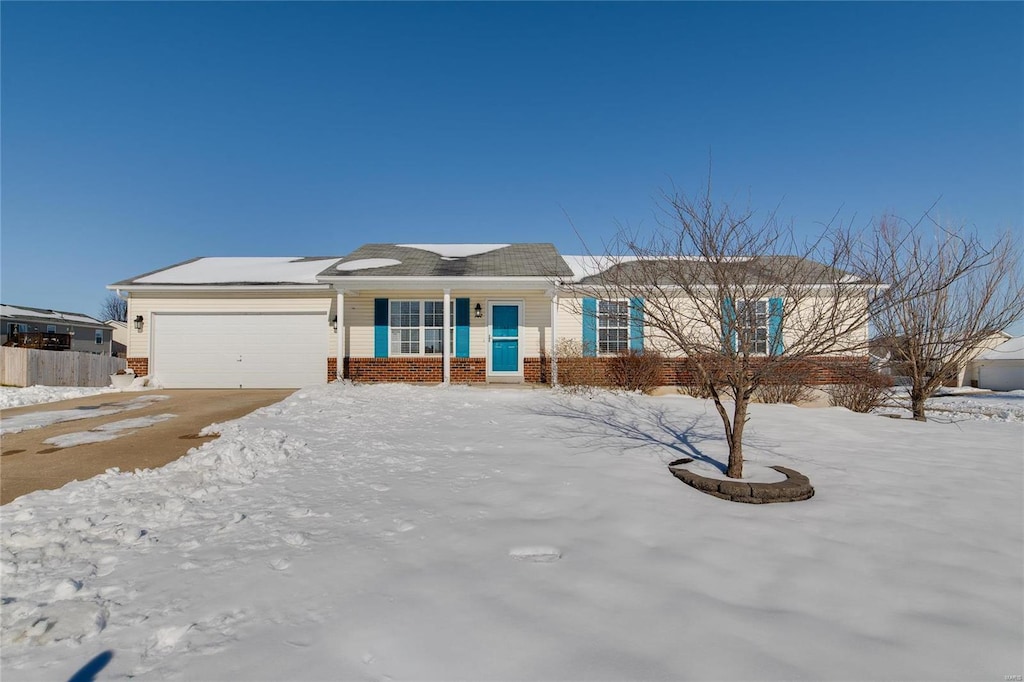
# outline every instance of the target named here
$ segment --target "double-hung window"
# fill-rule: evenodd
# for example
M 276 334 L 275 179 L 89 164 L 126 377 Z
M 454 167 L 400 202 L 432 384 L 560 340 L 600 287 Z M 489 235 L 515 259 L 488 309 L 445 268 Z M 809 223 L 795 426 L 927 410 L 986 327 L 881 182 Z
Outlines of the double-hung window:
M 391 300 L 390 305 L 390 355 L 439 355 L 443 353 L 444 313 L 444 304 L 441 300 L 413 301 Z M 449 335 L 454 331 L 454 301 L 452 301 L 450 316 L 451 324 Z
M 611 300 L 599 300 L 597 307 L 597 338 L 599 354 L 615 354 L 625 352 L 629 349 L 629 301 Z
M 767 354 L 769 332 L 768 323 L 769 303 L 767 299 L 753 301 L 738 301 L 736 309 L 737 350 L 747 352 L 751 354 Z
M 95 343 L 98 344 L 102 344 L 103 342 L 103 331 L 101 330 L 95 330 Z

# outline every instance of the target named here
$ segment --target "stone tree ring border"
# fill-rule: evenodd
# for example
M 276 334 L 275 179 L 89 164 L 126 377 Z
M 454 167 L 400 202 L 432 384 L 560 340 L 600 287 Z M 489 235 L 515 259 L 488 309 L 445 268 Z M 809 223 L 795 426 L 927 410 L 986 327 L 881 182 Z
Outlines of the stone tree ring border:
M 741 480 L 719 480 L 700 475 L 679 466 L 693 461 L 693 458 L 683 458 L 671 462 L 668 466 L 670 472 L 677 478 L 694 489 L 719 498 L 735 502 L 755 504 L 802 501 L 811 498 L 815 492 L 807 477 L 792 469 L 781 466 L 769 467 L 787 476 L 786 480 L 773 483 L 746 482 Z

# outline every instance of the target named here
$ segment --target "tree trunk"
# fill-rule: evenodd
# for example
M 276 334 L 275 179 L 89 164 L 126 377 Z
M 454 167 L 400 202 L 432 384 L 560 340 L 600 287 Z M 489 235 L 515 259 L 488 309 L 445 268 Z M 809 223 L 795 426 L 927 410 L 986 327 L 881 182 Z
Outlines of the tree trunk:
M 914 419 L 918 421 L 927 421 L 925 411 L 926 393 L 915 390 L 912 390 L 910 398 L 911 402 L 911 408 Z
M 747 407 L 749 398 L 744 391 L 737 390 L 735 398 L 732 433 L 728 439 L 729 449 L 729 457 L 726 475 L 730 478 L 743 478 L 743 435 L 746 418 Z

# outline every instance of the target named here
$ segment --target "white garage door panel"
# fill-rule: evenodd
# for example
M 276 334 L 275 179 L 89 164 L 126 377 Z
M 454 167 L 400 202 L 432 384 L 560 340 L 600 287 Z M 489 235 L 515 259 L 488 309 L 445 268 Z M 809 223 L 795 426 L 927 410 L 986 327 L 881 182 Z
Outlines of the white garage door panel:
M 152 372 L 157 382 L 168 388 L 295 388 L 326 382 L 327 318 L 322 314 L 211 314 L 203 315 L 158 313 L 153 315 Z
M 1015 390 L 1024 388 L 1024 366 L 1006 363 L 1001 365 L 989 364 L 980 366 L 979 387 L 997 390 Z

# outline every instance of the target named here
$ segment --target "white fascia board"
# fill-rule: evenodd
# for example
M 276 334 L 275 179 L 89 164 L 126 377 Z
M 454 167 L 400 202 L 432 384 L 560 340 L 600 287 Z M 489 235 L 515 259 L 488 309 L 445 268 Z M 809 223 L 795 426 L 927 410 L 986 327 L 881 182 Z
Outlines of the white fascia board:
M 129 293 L 156 292 L 164 293 L 169 292 L 181 293 L 199 291 L 203 292 L 214 291 L 234 292 L 257 291 L 288 291 L 295 292 L 328 291 L 332 288 L 327 284 L 297 284 L 275 285 L 182 285 L 162 284 L 160 285 L 123 285 L 119 286 L 107 285 L 107 289 L 112 290 L 125 291 Z

